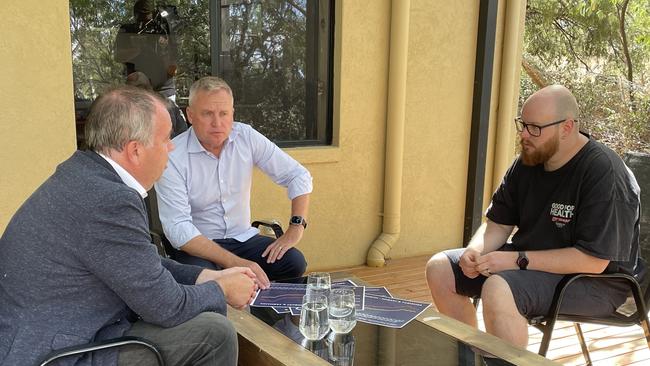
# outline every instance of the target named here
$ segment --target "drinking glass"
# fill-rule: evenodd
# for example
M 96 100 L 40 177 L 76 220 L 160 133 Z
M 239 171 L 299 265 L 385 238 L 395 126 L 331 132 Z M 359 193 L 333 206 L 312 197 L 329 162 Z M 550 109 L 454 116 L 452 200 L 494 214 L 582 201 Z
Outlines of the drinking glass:
M 325 272 L 313 272 L 308 275 L 306 291 L 306 295 L 309 296 L 324 295 L 322 296 L 328 297 L 331 286 L 331 281 L 329 273 Z
M 355 344 L 355 337 L 351 334 L 341 334 L 331 333 L 328 337 L 328 356 L 331 363 L 333 360 L 333 365 L 338 366 L 352 366 L 354 362 Z
M 355 294 L 353 290 L 349 288 L 339 288 L 331 290 L 329 297 L 329 308 L 328 313 L 329 321 L 329 325 L 333 332 L 338 333 L 348 333 L 356 326 L 355 298 Z
M 327 298 L 323 295 L 304 295 L 303 297 L 300 317 L 299 328 L 304 337 L 309 340 L 319 340 L 323 339 L 329 330 L 327 306 L 328 308 Z

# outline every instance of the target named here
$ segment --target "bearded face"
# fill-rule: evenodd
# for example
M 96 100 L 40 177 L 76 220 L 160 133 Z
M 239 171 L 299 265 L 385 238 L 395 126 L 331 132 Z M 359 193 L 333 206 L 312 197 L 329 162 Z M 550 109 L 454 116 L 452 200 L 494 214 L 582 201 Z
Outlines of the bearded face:
M 559 133 L 559 129 L 556 129 L 555 134 L 545 142 L 536 144 L 530 139 L 524 139 L 520 138 L 521 159 L 523 164 L 528 166 L 532 166 L 545 163 L 558 151 L 560 142 Z

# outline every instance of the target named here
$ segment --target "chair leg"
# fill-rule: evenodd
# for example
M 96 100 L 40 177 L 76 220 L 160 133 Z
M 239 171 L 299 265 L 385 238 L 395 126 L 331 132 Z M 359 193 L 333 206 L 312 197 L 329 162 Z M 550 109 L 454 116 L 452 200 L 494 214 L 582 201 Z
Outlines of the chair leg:
M 579 340 L 581 349 L 586 362 L 586 366 L 591 366 L 592 364 L 592 360 L 591 362 L 589 351 L 587 346 L 585 340 L 581 327 L 579 323 L 574 323 L 574 327 L 576 332 L 576 334 Z
M 554 327 L 554 320 L 549 320 L 543 325 L 540 324 L 536 326 L 543 334 L 542 342 L 541 342 L 538 354 L 544 357 L 546 357 Z
M 649 349 L 650 349 L 650 326 L 648 323 L 648 319 L 646 316 L 644 320 L 643 318 L 640 323 L 641 326 L 644 332 L 645 339 Z

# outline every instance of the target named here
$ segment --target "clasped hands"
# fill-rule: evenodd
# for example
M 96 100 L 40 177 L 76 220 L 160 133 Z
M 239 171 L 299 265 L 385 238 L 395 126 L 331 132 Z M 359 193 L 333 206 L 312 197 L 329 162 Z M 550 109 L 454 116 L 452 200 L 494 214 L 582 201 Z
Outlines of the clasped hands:
M 495 251 L 483 254 L 476 250 L 468 247 L 464 252 L 459 261 L 459 265 L 465 275 L 469 278 L 476 278 L 479 274 L 488 277 L 503 270 L 517 269 L 516 262 L 517 256 L 517 252 L 499 251 Z
M 252 302 L 258 288 L 257 281 L 257 277 L 253 271 L 247 267 L 233 267 L 226 269 L 217 271 L 213 270 L 205 269 L 198 276 L 195 283 L 199 284 L 210 281 L 214 281 L 219 285 L 223 292 L 227 303 L 237 309 L 242 309 Z

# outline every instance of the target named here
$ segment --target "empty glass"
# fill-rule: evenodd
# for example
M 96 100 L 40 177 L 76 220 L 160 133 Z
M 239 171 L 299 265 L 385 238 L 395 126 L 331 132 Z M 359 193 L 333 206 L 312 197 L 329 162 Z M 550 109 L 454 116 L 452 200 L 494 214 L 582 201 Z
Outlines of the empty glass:
M 318 340 L 323 339 L 329 330 L 328 319 L 328 307 L 327 296 L 316 294 L 303 296 L 299 326 L 300 331 L 307 340 Z
M 353 290 L 349 288 L 339 288 L 331 290 L 329 297 L 329 325 L 333 332 L 338 333 L 348 333 L 356 326 L 355 298 L 355 294 Z
M 306 291 L 306 295 L 309 296 L 322 295 L 328 297 L 331 286 L 331 281 L 329 273 L 325 272 L 313 272 L 308 275 Z

